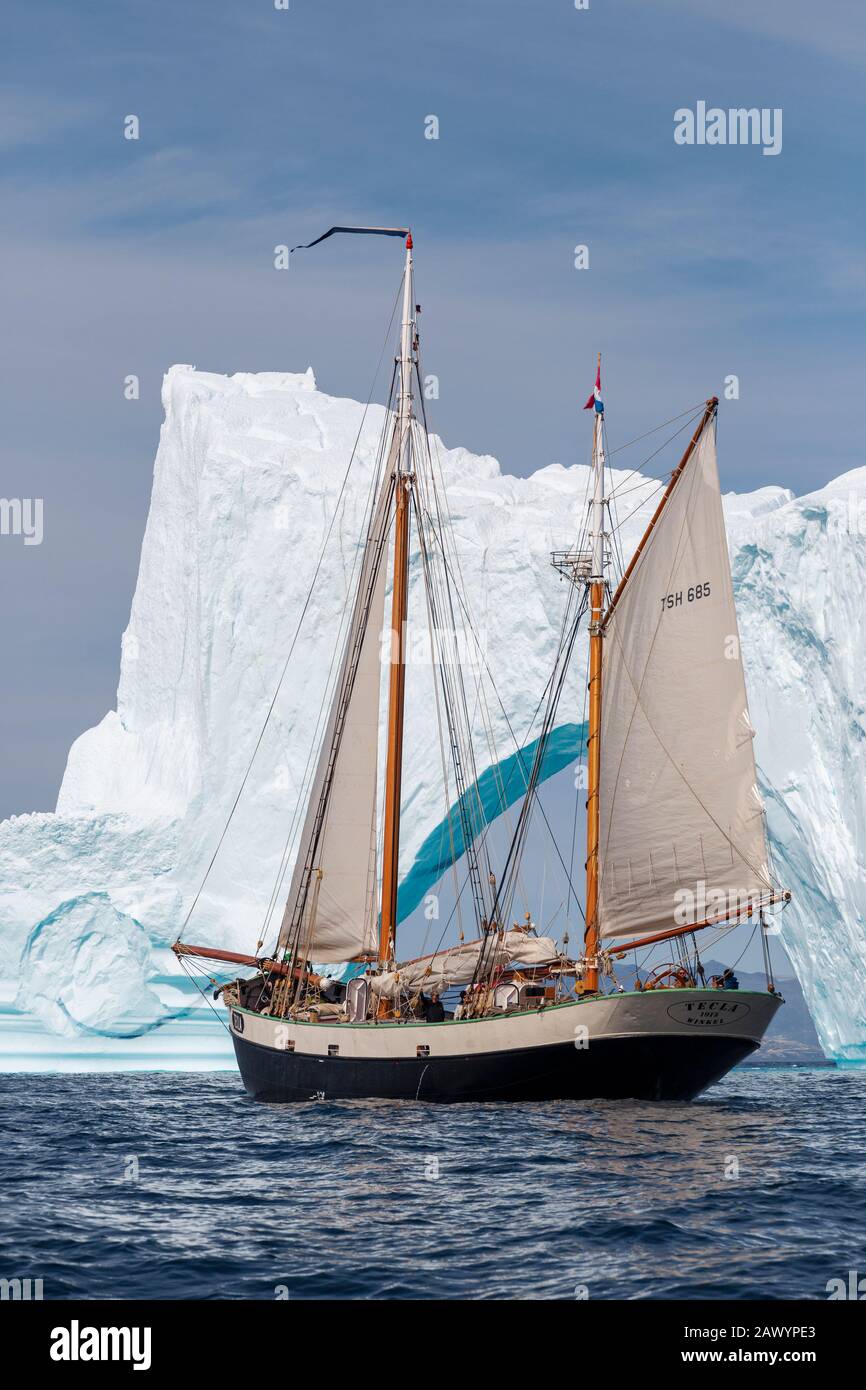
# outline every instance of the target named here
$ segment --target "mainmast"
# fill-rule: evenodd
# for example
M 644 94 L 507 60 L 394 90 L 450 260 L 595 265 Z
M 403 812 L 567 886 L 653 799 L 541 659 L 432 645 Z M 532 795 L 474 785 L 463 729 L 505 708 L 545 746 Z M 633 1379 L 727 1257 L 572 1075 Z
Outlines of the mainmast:
M 599 352 L 595 388 L 584 408 L 594 410 L 592 461 L 593 488 L 590 515 L 590 551 L 553 552 L 552 564 L 576 585 L 585 586 L 588 592 L 589 624 L 588 738 L 587 742 L 588 782 L 586 837 L 586 885 L 583 984 L 588 993 L 598 989 L 598 922 L 600 817 L 599 808 L 601 702 L 602 698 L 602 633 L 606 559 L 604 523 L 604 410 L 601 394 L 601 356 Z
M 395 424 L 397 447 L 394 452 L 396 480 L 388 726 L 384 818 L 382 892 L 378 959 L 384 963 L 394 958 L 396 933 L 402 761 L 404 725 L 406 624 L 408 609 L 408 582 L 410 491 L 414 477 L 412 466 L 412 378 L 415 311 L 413 296 L 413 241 L 409 233 L 406 243 L 399 373 L 400 383 L 397 417 Z
M 586 407 L 594 409 L 594 427 L 592 456 L 593 490 L 591 525 L 592 560 L 589 581 L 589 678 L 588 687 L 589 723 L 587 747 L 588 767 L 587 823 L 586 828 L 585 970 L 583 978 L 587 993 L 598 989 L 598 883 L 600 826 L 599 803 L 601 702 L 602 696 L 602 633 L 601 626 L 604 590 L 604 484 L 603 403 L 601 397 L 600 353 L 599 352 L 595 389 Z

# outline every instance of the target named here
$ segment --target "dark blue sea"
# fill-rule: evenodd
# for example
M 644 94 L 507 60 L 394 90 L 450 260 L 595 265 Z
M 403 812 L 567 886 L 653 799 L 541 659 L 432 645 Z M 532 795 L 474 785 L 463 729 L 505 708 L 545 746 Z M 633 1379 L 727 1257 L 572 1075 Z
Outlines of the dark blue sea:
M 0 1149 L 0 1277 L 42 1278 L 45 1298 L 341 1299 L 396 1298 L 571 1299 L 826 1298 L 828 1280 L 866 1273 L 866 1070 L 739 1069 L 692 1105 L 607 1102 L 439 1107 L 377 1102 L 265 1106 L 248 1100 L 235 1073 L 0 1076 L 3 1140 Z

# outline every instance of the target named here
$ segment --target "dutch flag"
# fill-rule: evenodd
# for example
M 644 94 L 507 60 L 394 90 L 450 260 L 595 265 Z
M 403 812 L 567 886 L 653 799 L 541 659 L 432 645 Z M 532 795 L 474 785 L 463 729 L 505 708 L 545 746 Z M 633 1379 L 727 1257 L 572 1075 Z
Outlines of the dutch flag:
M 604 408 L 601 396 L 601 386 L 600 363 L 599 361 L 594 391 L 583 408 L 588 409 L 594 407 L 597 414 L 603 414 Z

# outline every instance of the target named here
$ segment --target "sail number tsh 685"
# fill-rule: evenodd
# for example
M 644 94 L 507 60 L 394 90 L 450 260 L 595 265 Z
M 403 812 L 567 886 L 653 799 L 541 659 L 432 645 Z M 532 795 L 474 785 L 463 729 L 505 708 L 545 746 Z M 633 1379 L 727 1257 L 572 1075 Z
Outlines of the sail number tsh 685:
M 671 609 L 681 605 L 685 602 L 690 603 L 710 596 L 710 583 L 708 580 L 684 590 L 662 596 L 660 601 L 663 609 Z

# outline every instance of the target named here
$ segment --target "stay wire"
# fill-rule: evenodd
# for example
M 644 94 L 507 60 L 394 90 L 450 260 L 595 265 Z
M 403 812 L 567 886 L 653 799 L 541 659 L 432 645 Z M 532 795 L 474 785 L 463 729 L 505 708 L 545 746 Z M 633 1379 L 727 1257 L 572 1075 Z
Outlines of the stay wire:
M 314 572 L 277 685 L 240 786 L 207 868 L 175 941 L 180 941 L 196 907 L 215 863 L 250 775 L 279 695 L 305 618 L 311 602 L 337 516 L 340 509 L 374 392 L 400 298 L 398 291 L 360 422 L 341 484 L 337 500 L 315 568 Z

